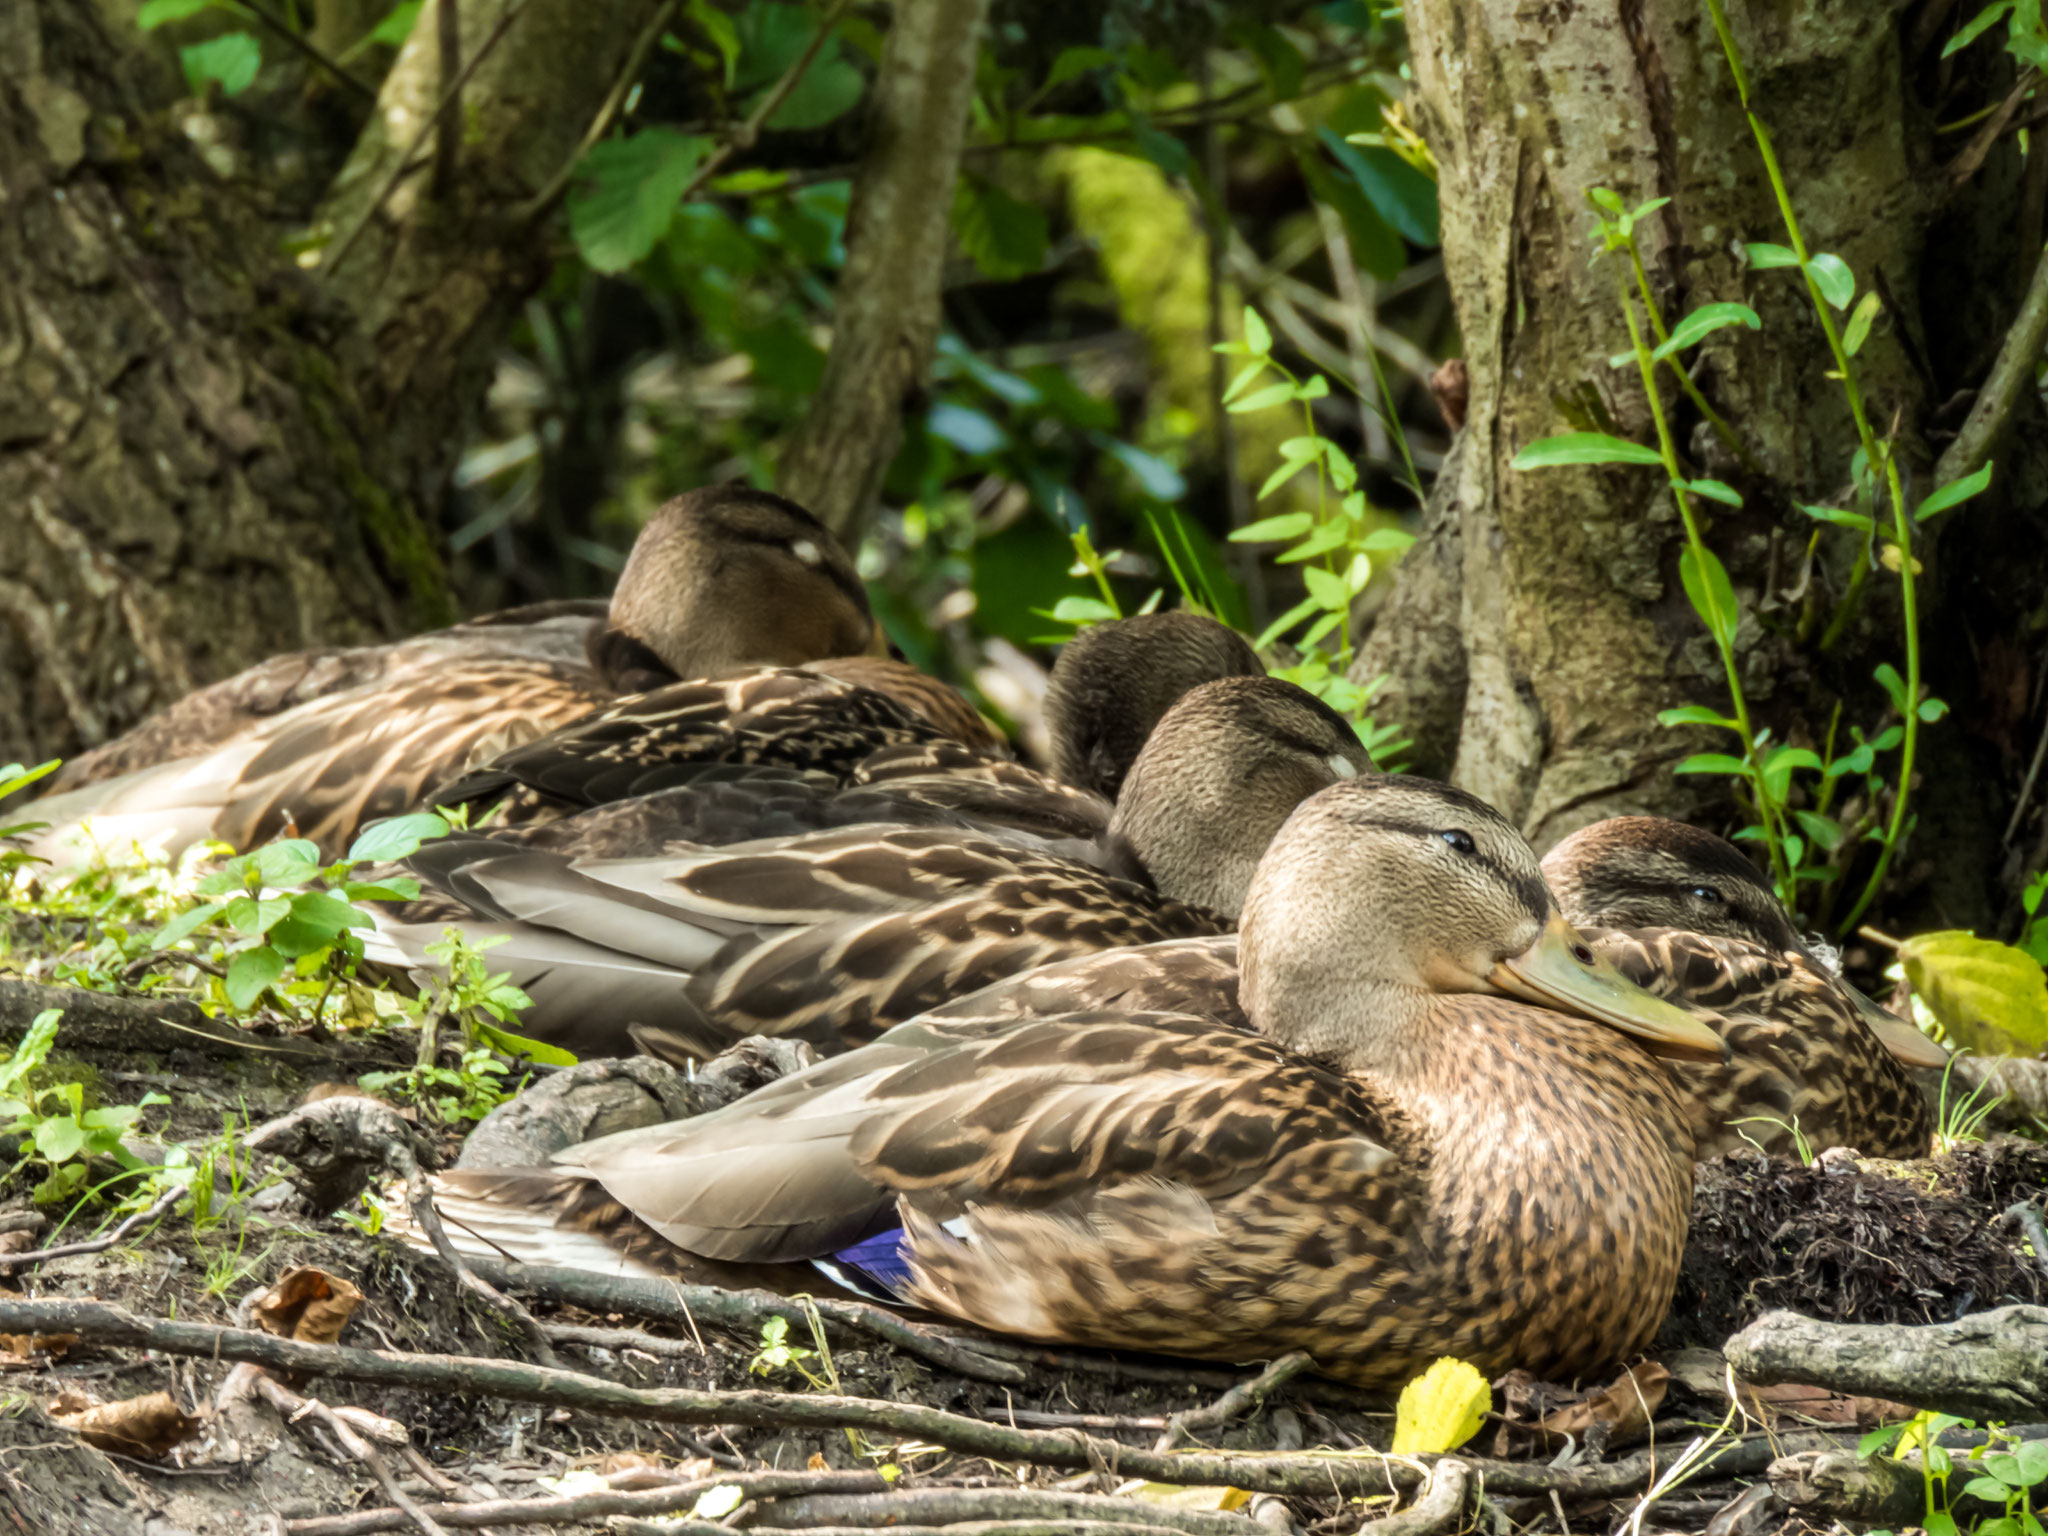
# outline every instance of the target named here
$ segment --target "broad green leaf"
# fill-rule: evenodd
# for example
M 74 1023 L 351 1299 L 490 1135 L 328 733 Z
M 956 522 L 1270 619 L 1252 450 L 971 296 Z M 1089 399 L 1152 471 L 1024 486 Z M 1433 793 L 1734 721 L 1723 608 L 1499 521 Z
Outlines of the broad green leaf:
M 956 186 L 951 222 L 962 249 L 984 275 L 1000 280 L 1011 280 L 1037 273 L 1044 264 L 1049 235 L 1047 217 L 1041 208 L 1015 198 L 995 183 L 971 174 L 963 174 Z
M 1872 289 L 1859 301 L 1843 334 L 1844 351 L 1850 356 L 1856 356 L 1867 338 L 1881 307 L 1880 295 Z
M 343 899 L 323 892 L 303 892 L 291 898 L 289 912 L 268 931 L 268 942 L 281 954 L 289 958 L 296 958 L 333 944 L 344 930 L 374 928 L 374 920 Z
M 1748 770 L 1746 764 L 1740 759 L 1726 754 L 1704 753 L 1690 756 L 1678 763 L 1672 771 L 1679 774 L 1708 773 L 1747 776 Z
M 261 66 L 261 48 L 256 38 L 247 32 L 234 32 L 180 49 L 180 61 L 189 88 L 195 96 L 204 94 L 208 84 L 218 82 L 223 96 L 236 97 L 254 83 Z
M 1922 700 L 1917 707 L 1919 716 L 1923 723 L 1936 723 L 1948 713 L 1948 705 L 1940 698 L 1928 698 Z
M 252 1007 L 264 990 L 274 984 L 284 972 L 285 958 L 269 945 L 240 951 L 230 961 L 224 983 L 224 990 L 231 1005 L 238 1011 L 245 1011 Z
M 1695 610 L 1723 646 L 1732 644 L 1739 619 L 1739 612 L 1730 579 L 1721 561 L 1711 549 L 1689 546 L 1680 555 L 1680 574 L 1684 589 Z
M 1559 466 L 1616 463 L 1662 465 L 1663 459 L 1659 450 L 1604 433 L 1580 432 L 1542 438 L 1526 446 L 1512 461 L 1511 467 L 1520 470 Z
M 140 30 L 147 31 L 192 17 L 213 7 L 218 0 L 147 0 L 136 13 L 136 25 Z
M 1743 499 L 1740 494 L 1724 482 L 1716 479 L 1704 478 L 1673 484 L 1683 484 L 1684 488 L 1696 495 L 1728 505 L 1738 507 L 1743 506 Z
M 379 22 L 367 37 L 368 42 L 394 48 L 402 47 L 412 30 L 421 9 L 421 0 L 401 0 Z
M 1799 260 L 1795 252 L 1785 246 L 1764 242 L 1748 244 L 1745 248 L 1749 264 L 1754 269 L 1763 270 L 1799 266 Z
M 1831 818 L 1805 810 L 1796 810 L 1792 813 L 1814 844 L 1825 850 L 1832 852 L 1840 846 L 1842 838 L 1842 830 L 1839 824 Z
M 969 456 L 991 455 L 1007 449 L 1012 441 L 1000 424 L 986 412 L 949 400 L 941 400 L 932 406 L 926 418 L 926 430 Z
M 1306 181 L 1312 202 L 1334 209 L 1343 222 L 1355 263 L 1381 281 L 1394 279 L 1408 264 L 1409 246 L 1400 234 L 1384 219 L 1353 177 L 1332 167 L 1306 143 L 1297 144 L 1296 163 Z
M 1742 325 L 1754 331 L 1761 328 L 1761 320 L 1750 306 L 1739 303 L 1723 302 L 1704 305 L 1685 316 L 1672 329 L 1668 339 L 1654 349 L 1652 355 L 1654 360 L 1663 360 L 1694 345 L 1713 332 L 1731 325 Z
M 1873 530 L 1874 524 L 1871 516 L 1844 509 L 1812 505 L 1800 504 L 1798 509 L 1815 520 L 1850 528 L 1867 533 Z
M 291 902 L 288 898 L 276 897 L 259 900 L 244 895 L 230 899 L 224 910 L 225 921 L 237 932 L 246 935 L 258 935 L 264 933 L 291 909 Z
M 799 131 L 820 128 L 840 118 L 860 101 L 867 83 L 859 68 L 840 55 L 838 42 L 829 42 L 766 122 L 766 128 L 779 131 Z
M 2014 0 L 1994 0 L 1993 4 L 1985 7 L 1951 37 L 1944 47 L 1941 57 L 1946 58 L 1966 47 L 2013 9 Z
M 1396 1423 L 1390 1449 L 1394 1455 L 1441 1453 L 1456 1449 L 1477 1433 L 1491 1405 L 1491 1393 L 1486 1378 L 1468 1362 L 1444 1356 L 1403 1387 L 1396 1404 Z
M 347 882 L 337 888 L 340 895 L 350 902 L 391 900 L 406 901 L 416 899 L 421 892 L 418 881 L 409 877 L 399 877 L 388 881 L 376 882 Z
M 1051 615 L 1056 621 L 1078 625 L 1108 621 L 1119 617 L 1118 611 L 1098 598 L 1078 595 L 1060 598 L 1051 611 Z
M 1249 543 L 1281 542 L 1297 538 L 1306 533 L 1314 524 L 1314 517 L 1306 511 L 1296 511 L 1259 519 L 1232 533 L 1229 537 L 1232 542 Z
M 1925 522 L 1931 518 L 1979 495 L 1991 484 L 1994 465 L 1988 460 L 1979 470 L 1972 474 L 1938 488 L 1921 502 L 1915 512 L 1916 521 Z
M 1384 527 L 1370 531 L 1361 542 L 1361 546 L 1367 553 L 1375 555 L 1405 553 L 1416 541 L 1416 536 L 1403 529 Z
M 311 879 L 319 870 L 318 847 L 308 840 L 292 839 L 268 844 L 248 855 L 249 866 L 255 868 L 262 885 L 274 887 L 288 887 L 300 885 Z
M 1106 49 L 1090 46 L 1067 47 L 1057 56 L 1040 89 L 1041 94 L 1048 93 L 1082 75 L 1116 64 L 1115 55 Z
M 644 258 L 667 231 L 682 196 L 712 145 L 709 139 L 654 126 L 627 138 L 602 141 L 586 153 L 568 208 L 571 235 L 586 263 L 599 272 L 619 273 Z
M 1902 715 L 1906 714 L 1910 707 L 1905 681 L 1890 663 L 1881 663 L 1874 669 L 1873 676 L 1885 690 L 1894 708 Z
M 166 949 L 182 940 L 213 919 L 222 910 L 223 902 L 211 901 L 199 905 L 181 914 L 159 929 L 150 939 L 151 948 Z
M 1243 414 L 1268 409 L 1274 406 L 1295 401 L 1297 394 L 1297 385 L 1284 381 L 1263 387 L 1231 403 L 1227 408 L 1230 414 Z
M 1737 721 L 1706 706 L 1686 705 L 1660 712 L 1658 716 L 1659 723 L 1666 726 L 1693 724 L 1706 725 L 1729 729 L 1738 729 Z
M 374 823 L 360 834 L 349 850 L 348 858 L 351 863 L 380 863 L 404 858 L 415 852 L 421 843 L 447 834 L 449 828 L 445 818 L 431 812 L 420 812 L 391 818 Z
M 1310 596 L 1320 608 L 1339 611 L 1347 606 L 1352 595 L 1344 576 L 1310 565 L 1303 570 L 1304 582 Z
M 1440 242 L 1440 217 L 1436 184 L 1392 151 L 1380 146 L 1354 146 L 1324 127 L 1317 135 L 1346 173 L 1355 181 L 1376 212 L 1411 244 L 1433 248 Z
M 575 1066 L 579 1058 L 559 1047 L 525 1037 L 487 1022 L 478 1021 L 476 1027 L 479 1037 L 496 1050 L 509 1056 L 524 1057 L 539 1064 L 553 1066 Z
M 1956 929 L 1914 936 L 1900 946 L 1899 957 L 1914 993 L 1928 1006 L 1952 1041 L 1984 1054 L 2033 1056 L 2048 1048 L 2048 974 L 2038 962 L 2016 948 Z
M 51 1162 L 62 1162 L 76 1155 L 84 1146 L 87 1139 L 85 1129 L 73 1118 L 66 1116 L 44 1119 L 36 1128 L 34 1140 L 38 1152 Z
M 1618 193 L 1609 188 L 1603 186 L 1588 188 L 1586 195 L 1597 208 L 1618 218 L 1622 217 L 1626 211 L 1626 204 Z
M 1847 309 L 1855 293 L 1855 279 L 1849 267 L 1840 257 L 1827 253 L 1821 253 L 1811 257 L 1806 269 L 1825 300 L 1837 310 Z
M 1271 349 L 1271 334 L 1266 324 L 1254 308 L 1248 305 L 1243 308 L 1242 324 L 1245 344 L 1253 355 L 1262 358 L 1268 355 Z

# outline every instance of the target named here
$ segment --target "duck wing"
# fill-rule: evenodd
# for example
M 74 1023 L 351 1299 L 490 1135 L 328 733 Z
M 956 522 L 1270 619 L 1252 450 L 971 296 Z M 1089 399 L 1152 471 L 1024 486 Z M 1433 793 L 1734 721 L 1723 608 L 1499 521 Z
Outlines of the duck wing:
M 548 660 L 494 656 L 414 668 L 382 681 L 318 698 L 247 729 L 216 749 L 38 801 L 37 816 L 51 825 L 30 844 L 42 856 L 66 860 L 88 842 L 106 849 L 159 841 L 172 855 L 207 837 L 247 850 L 290 829 L 318 844 L 325 858 L 339 857 L 365 823 L 411 809 L 434 783 L 585 714 L 602 697 L 598 683 L 586 667 Z
M 1172 1013 L 1206 1018 L 1228 1027 L 1250 1031 L 1250 1025 L 1239 1000 L 1238 936 L 1233 932 L 1102 950 L 1020 972 L 929 1011 L 926 1018 L 951 1022 L 992 1022 L 1086 1012 Z
M 1798 954 L 1743 941 L 1671 929 L 1597 931 L 1588 936 L 1628 979 L 1658 995 L 1719 1016 L 1707 1020 L 1731 1047 L 1727 1063 L 1664 1062 L 1682 1091 L 1702 1159 L 1751 1145 L 1790 1151 L 1802 1140 L 1815 1152 L 1839 1144 L 1876 1156 L 1910 1158 L 1928 1153 L 1933 1127 L 1926 1100 L 1885 1041 L 1871 1028 L 1854 993 L 1826 970 Z

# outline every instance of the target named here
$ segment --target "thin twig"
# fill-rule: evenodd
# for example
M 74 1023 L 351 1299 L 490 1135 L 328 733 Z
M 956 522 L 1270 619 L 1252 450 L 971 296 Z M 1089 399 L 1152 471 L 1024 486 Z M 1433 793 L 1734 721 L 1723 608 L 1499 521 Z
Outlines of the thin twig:
M 946 1525 L 905 1525 L 888 1527 L 889 1536 L 1183 1536 L 1176 1528 L 1162 1524 L 1062 1519 L 1032 1519 L 1013 1521 L 972 1521 Z M 732 1536 L 729 1528 L 721 1523 L 689 1520 L 670 1522 L 621 1518 L 610 1527 L 614 1536 Z M 873 1536 L 870 1527 L 814 1527 L 806 1536 Z M 1138 1505 L 1136 1510 L 1149 1513 L 1146 1506 Z
M 1171 1450 L 1185 1432 L 1194 1428 L 1218 1426 L 1241 1413 L 1256 1410 L 1274 1390 L 1311 1367 L 1312 1361 L 1307 1353 L 1296 1351 L 1277 1358 L 1255 1377 L 1239 1383 L 1210 1404 L 1172 1415 L 1153 1449 L 1162 1453 Z
M 264 1374 L 254 1378 L 253 1389 L 289 1423 L 297 1423 L 310 1417 L 320 1424 L 347 1457 L 371 1471 L 391 1501 L 398 1525 L 412 1525 L 425 1536 L 446 1536 L 446 1529 L 403 1490 L 379 1451 L 324 1401 L 302 1397 L 271 1375 Z
M 576 149 L 540 190 L 512 213 L 515 222 L 528 221 L 547 211 L 568 187 L 583 157 L 604 137 L 624 105 L 648 57 L 679 8 L 680 0 L 666 0 L 635 42 L 620 73 Z
M 699 168 L 677 199 L 678 205 L 690 202 L 735 153 L 752 147 L 767 122 L 796 88 L 833 32 L 850 0 L 835 0 L 802 53 L 759 101 L 748 117 L 728 132 L 719 145 Z
M 553 1367 L 557 1359 L 544 1329 L 524 1306 L 480 1277 L 453 1245 L 433 1203 L 427 1178 L 408 1147 L 394 1140 L 387 1149 L 388 1158 L 406 1182 L 408 1203 L 412 1220 L 428 1238 L 436 1253 L 455 1271 L 459 1284 L 497 1311 L 507 1316 L 525 1333 L 539 1362 Z
M 2048 337 L 2048 252 L 2040 257 L 2022 307 L 1958 436 L 1940 458 L 1935 473 L 1936 485 L 1947 485 L 1976 471 L 1987 459 L 2025 389 L 2032 383 L 2034 366 Z
M 146 973 L 166 961 L 178 963 L 219 978 L 225 978 L 226 968 L 210 960 L 191 953 L 174 949 L 163 949 L 149 952 L 130 962 L 121 972 L 121 979 L 125 982 L 133 983 Z
M 108 1232 L 91 1239 L 17 1254 L 0 1254 L 0 1269 L 13 1269 L 54 1259 L 102 1252 L 113 1247 L 135 1231 L 169 1214 L 173 1207 L 190 1192 L 183 1187 L 166 1190 L 148 1209 L 133 1213 Z
M 886 1480 L 876 1471 L 770 1472 L 724 1474 L 643 1490 L 603 1490 L 580 1494 L 522 1499 L 488 1499 L 472 1503 L 443 1503 L 427 1506 L 423 1512 L 449 1529 L 470 1529 L 495 1524 L 518 1526 L 530 1524 L 565 1525 L 597 1521 L 617 1515 L 657 1516 L 690 1510 L 706 1493 L 718 1488 L 736 1488 L 743 1497 L 770 1498 L 829 1490 L 866 1492 L 888 1488 Z M 362 1536 L 402 1528 L 407 1520 L 400 1507 L 362 1510 L 348 1515 L 299 1519 L 285 1523 L 289 1536 Z
M 512 0 L 482 45 L 459 70 L 433 111 L 399 156 L 382 184 L 348 234 L 334 247 L 332 255 L 323 257 L 322 272 L 323 281 L 339 270 L 378 212 L 394 191 L 428 137 L 435 131 L 443 112 L 504 37 L 515 20 L 524 13 L 532 0 Z
M 1407 1510 L 1362 1524 L 1356 1536 L 1427 1536 L 1458 1524 L 1470 1478 L 1470 1469 L 1463 1460 L 1447 1457 L 1435 1463 L 1416 1503 Z
M 309 38 L 298 31 L 260 0 L 240 0 L 241 5 L 280 40 L 318 66 L 340 83 L 372 102 L 377 99 L 377 90 L 329 55 Z
M 752 1529 L 868 1528 L 904 1525 L 952 1526 L 964 1522 L 1033 1519 L 1108 1521 L 1119 1525 L 1138 1523 L 1167 1527 L 1190 1536 L 1256 1536 L 1257 1529 L 1244 1514 L 1178 1509 L 1109 1496 L 1017 1488 L 964 1488 L 942 1487 L 863 1494 L 814 1494 L 765 1504 L 749 1524 Z

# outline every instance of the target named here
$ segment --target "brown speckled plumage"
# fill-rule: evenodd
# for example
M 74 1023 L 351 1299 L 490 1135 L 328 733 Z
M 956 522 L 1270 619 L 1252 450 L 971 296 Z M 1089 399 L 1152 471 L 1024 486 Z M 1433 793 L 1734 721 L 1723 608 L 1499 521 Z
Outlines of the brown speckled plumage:
M 1695 1023 L 1608 976 L 1539 898 L 1534 855 L 1501 818 L 1455 790 L 1376 776 L 1326 788 L 1290 817 L 1256 876 L 1245 913 L 1246 999 L 1259 1034 L 1177 1014 L 1103 1013 L 1017 1021 L 912 1020 L 870 1046 L 779 1081 L 703 1118 L 602 1139 L 560 1155 L 554 1185 L 525 1174 L 464 1173 L 442 1198 L 457 1211 L 528 1208 L 515 1252 L 547 1262 L 551 1226 L 611 1237 L 654 1262 L 650 1230 L 697 1259 L 756 1264 L 819 1258 L 902 1224 L 900 1299 L 1026 1337 L 1244 1361 L 1306 1348 L 1325 1371 L 1369 1386 L 1393 1387 L 1444 1353 L 1494 1372 L 1519 1365 L 1553 1378 L 1583 1374 L 1645 1345 L 1666 1311 L 1678 1269 L 1691 1185 L 1691 1137 L 1669 1078 L 1623 1027 L 1694 1052 L 1713 1039 Z M 1541 979 L 1560 1007 L 1589 1008 L 1608 1023 L 1507 999 Z

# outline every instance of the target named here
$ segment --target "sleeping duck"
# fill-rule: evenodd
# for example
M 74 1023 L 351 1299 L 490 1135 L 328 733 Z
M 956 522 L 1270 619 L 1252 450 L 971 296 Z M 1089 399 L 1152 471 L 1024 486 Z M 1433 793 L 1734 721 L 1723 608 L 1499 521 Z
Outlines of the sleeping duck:
M 1167 712 L 1130 769 L 1117 803 L 1093 838 L 1050 837 L 941 809 L 907 826 L 901 818 L 718 848 L 687 846 L 645 858 L 588 858 L 481 838 L 452 838 L 424 846 L 407 864 L 431 888 L 427 898 L 379 919 L 373 958 L 414 965 L 451 922 L 476 939 L 503 937 L 490 959 L 535 999 L 519 1030 L 586 1056 L 630 1052 L 635 1041 L 670 1058 L 711 1056 L 750 1034 L 800 1037 L 821 1050 L 842 1050 L 926 1009 L 1017 971 L 1069 956 L 1172 937 L 1227 932 L 1271 835 L 1304 797 L 1371 764 L 1350 723 L 1302 689 L 1272 678 L 1228 677 L 1196 687 Z
M 1702 1158 L 1752 1145 L 1788 1151 L 1800 1135 L 1814 1149 L 1843 1144 L 1876 1156 L 1915 1157 L 1928 1151 L 1932 1128 L 1925 1099 L 1904 1068 L 1941 1064 L 1947 1056 L 1925 1036 L 1854 992 L 1803 940 L 1755 868 L 1724 840 L 1677 821 L 1634 817 L 1600 822 L 1557 845 L 1541 866 L 1561 909 L 1602 956 L 1635 984 L 1699 1011 L 1732 1047 L 1727 1063 L 1669 1063 L 1687 1105 Z M 1236 936 L 1220 934 L 1086 956 L 1017 975 L 935 1010 L 933 1017 L 955 1021 L 1019 1019 L 1096 1007 L 1189 1011 L 1242 1027 Z
M 764 492 L 729 486 L 681 495 L 654 514 L 636 543 L 609 605 L 555 604 L 520 610 L 388 645 L 282 656 L 192 695 L 122 737 L 67 764 L 35 811 L 50 826 L 33 850 L 53 859 L 85 845 L 79 822 L 91 817 L 90 843 L 106 848 L 157 842 L 173 853 L 209 836 L 244 850 L 291 828 L 333 858 L 366 822 L 408 810 L 435 784 L 587 715 L 613 698 L 672 681 L 761 664 L 789 665 L 878 651 L 882 642 L 851 560 L 829 533 L 797 504 Z M 861 655 L 858 666 L 884 666 L 878 655 Z
M 1191 1015 L 1121 1010 L 1000 1022 L 911 1020 L 864 1047 L 772 1084 L 711 1115 L 592 1141 L 558 1155 L 554 1168 L 444 1175 L 438 1200 L 453 1225 L 517 1259 L 545 1263 L 597 1237 L 627 1266 L 672 1271 L 693 1256 L 740 1264 L 811 1264 L 884 1298 L 1034 1339 L 1245 1361 L 1306 1349 L 1323 1371 L 1368 1387 L 1394 1387 L 1443 1354 L 1559 1380 L 1582 1375 L 1645 1346 L 1668 1309 L 1687 1226 L 1693 1147 L 1685 1107 L 1653 1052 L 1717 1060 L 1723 1047 L 1710 1028 L 1623 980 L 1569 927 L 1548 896 L 1534 853 L 1505 820 L 1469 794 L 1420 780 L 1372 775 L 1328 786 L 1292 812 L 1258 865 L 1244 903 L 1241 942 L 1248 1030 Z

